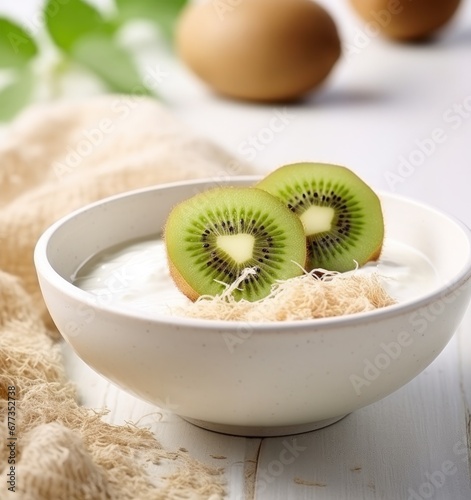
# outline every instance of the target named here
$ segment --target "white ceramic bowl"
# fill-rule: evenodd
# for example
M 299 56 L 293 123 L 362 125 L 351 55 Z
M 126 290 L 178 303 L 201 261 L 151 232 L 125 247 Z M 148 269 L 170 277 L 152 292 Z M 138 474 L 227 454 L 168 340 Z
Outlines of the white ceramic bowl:
M 337 421 L 348 413 L 377 401 L 403 386 L 431 363 L 447 344 L 462 319 L 470 298 L 471 256 L 470 232 L 464 225 L 431 207 L 389 194 L 381 194 L 388 236 L 412 246 L 427 256 L 440 276 L 442 284 L 417 299 L 376 311 L 341 317 L 297 322 L 254 324 L 158 316 L 95 303 L 90 294 L 73 285 L 70 278 L 82 263 L 96 253 L 113 245 L 156 233 L 161 229 L 171 208 L 178 202 L 216 184 L 214 180 L 170 184 L 126 193 L 100 201 L 75 212 L 55 223 L 40 237 L 35 250 L 35 263 L 43 295 L 51 315 L 63 337 L 89 366 L 125 390 L 161 407 L 168 407 L 184 418 L 204 428 L 239 435 L 280 435 L 313 430 Z M 241 177 L 227 180 L 221 184 L 250 185 L 256 178 Z

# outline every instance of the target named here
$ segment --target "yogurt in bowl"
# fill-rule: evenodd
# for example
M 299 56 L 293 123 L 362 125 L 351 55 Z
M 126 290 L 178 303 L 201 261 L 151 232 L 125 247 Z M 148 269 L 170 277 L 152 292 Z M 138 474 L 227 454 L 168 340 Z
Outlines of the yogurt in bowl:
M 101 303 L 143 311 L 152 312 L 158 315 L 175 315 L 190 302 L 177 288 L 169 272 L 164 242 L 159 234 L 150 237 L 127 242 L 108 249 L 95 256 L 78 269 L 72 280 L 75 285 L 95 295 Z M 414 299 L 439 286 L 440 278 L 427 256 L 413 248 L 396 240 L 386 239 L 379 261 L 371 262 L 355 271 L 356 274 L 369 274 L 373 272 L 378 274 L 385 289 L 394 300 L 403 302 Z
M 39 239 L 35 252 L 35 264 L 46 305 L 61 334 L 83 360 L 99 373 L 129 392 L 161 407 L 171 402 L 172 411 L 191 422 L 211 430 L 246 436 L 272 436 L 313 430 L 335 422 L 347 414 L 387 396 L 412 379 L 431 363 L 447 344 L 462 319 L 471 295 L 471 232 L 458 221 L 428 206 L 390 194 L 380 194 L 385 218 L 386 236 L 384 251 L 378 264 L 369 264 L 358 272 L 378 271 L 385 278 L 383 283 L 398 304 L 370 312 L 338 317 L 302 321 L 249 323 L 245 322 L 194 319 L 175 314 L 175 306 L 185 305 L 187 300 L 175 287 L 168 274 L 164 249 L 160 236 L 168 214 L 174 205 L 198 192 L 214 187 L 215 181 L 201 180 L 163 185 L 121 194 L 87 206 L 56 222 Z M 257 177 L 235 177 L 222 183 L 237 186 L 253 185 Z

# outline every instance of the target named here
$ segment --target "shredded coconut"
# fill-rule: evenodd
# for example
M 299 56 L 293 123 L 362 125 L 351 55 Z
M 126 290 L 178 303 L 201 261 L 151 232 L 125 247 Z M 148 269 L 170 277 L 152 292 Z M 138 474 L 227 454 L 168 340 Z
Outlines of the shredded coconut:
M 380 276 L 376 273 L 362 274 L 356 271 L 341 273 L 317 269 L 289 280 L 276 282 L 272 287 L 270 294 L 263 299 L 253 302 L 243 299 L 237 301 L 232 294 L 247 276 L 254 273 L 253 269 L 247 267 L 238 279 L 217 296 L 200 296 L 197 301 L 177 310 L 178 314 L 194 318 L 220 320 L 261 322 L 303 320 L 346 315 L 369 311 L 397 303 L 387 292 L 383 286 Z

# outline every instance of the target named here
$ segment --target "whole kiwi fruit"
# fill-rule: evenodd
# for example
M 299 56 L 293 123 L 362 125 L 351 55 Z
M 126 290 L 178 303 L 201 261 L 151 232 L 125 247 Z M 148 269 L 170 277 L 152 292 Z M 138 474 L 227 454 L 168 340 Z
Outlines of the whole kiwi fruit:
M 460 4 L 460 0 L 350 0 L 352 5 L 361 17 L 369 22 L 375 23 L 384 35 L 393 39 L 408 41 L 419 40 L 430 36 L 447 23 L 452 17 Z
M 301 221 L 281 201 L 264 191 L 254 188 L 220 187 L 197 194 L 174 207 L 167 219 L 164 231 L 164 236 L 170 272 L 178 288 L 193 301 L 201 295 L 214 296 L 223 292 L 229 286 L 242 279 L 232 294 L 235 299 L 257 300 L 267 296 L 276 280 L 285 280 L 302 274 L 307 255 L 304 232 Z M 252 269 L 250 274 L 244 274 L 246 269 Z
M 262 179 L 256 186 L 279 198 L 295 214 L 301 219 L 305 230 L 308 255 L 308 259 L 306 267 L 308 271 L 320 268 L 332 271 L 344 272 L 353 269 L 379 257 L 382 249 L 384 234 L 384 223 L 381 203 L 378 196 L 364 181 L 348 168 L 339 165 L 306 162 L 282 166 Z
M 183 11 L 176 28 L 176 49 L 179 56 L 197 75 L 217 92 L 233 98 L 263 102 L 286 101 L 296 99 L 320 85 L 329 74 L 341 54 L 341 44 L 335 23 L 327 11 L 312 0 L 244 0 L 240 2 L 228 2 L 224 0 L 208 0 L 188 5 Z

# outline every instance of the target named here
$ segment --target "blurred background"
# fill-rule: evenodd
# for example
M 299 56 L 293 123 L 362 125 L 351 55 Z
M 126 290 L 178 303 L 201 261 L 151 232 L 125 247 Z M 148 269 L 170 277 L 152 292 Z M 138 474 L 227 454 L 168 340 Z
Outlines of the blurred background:
M 33 102 L 80 98 L 105 93 L 123 93 L 131 100 L 137 96 L 148 95 L 165 103 L 180 119 L 242 159 L 249 161 L 261 172 L 272 170 L 282 164 L 301 160 L 333 162 L 349 166 L 378 188 L 416 197 L 453 213 L 471 225 L 471 213 L 466 184 L 471 174 L 471 0 L 456 1 L 456 13 L 439 29 L 423 39 L 400 41 L 385 35 L 381 30 L 385 11 L 393 16 L 401 0 L 390 0 L 370 19 L 363 14 L 372 11 L 369 0 L 360 9 L 361 0 L 317 0 L 334 20 L 343 52 L 321 85 L 294 101 L 266 102 L 225 97 L 214 91 L 174 49 L 175 26 L 188 2 L 184 0 L 23 0 L 19 2 L 0 0 L 0 119 L 4 127 L 26 106 Z M 229 26 L 230 18 L 250 0 L 208 0 L 220 26 Z M 203 39 L 207 28 L 197 22 L 193 35 L 195 46 Z M 269 14 L 259 17 L 260 27 L 265 26 Z M 449 5 L 451 0 L 442 0 L 442 5 Z

